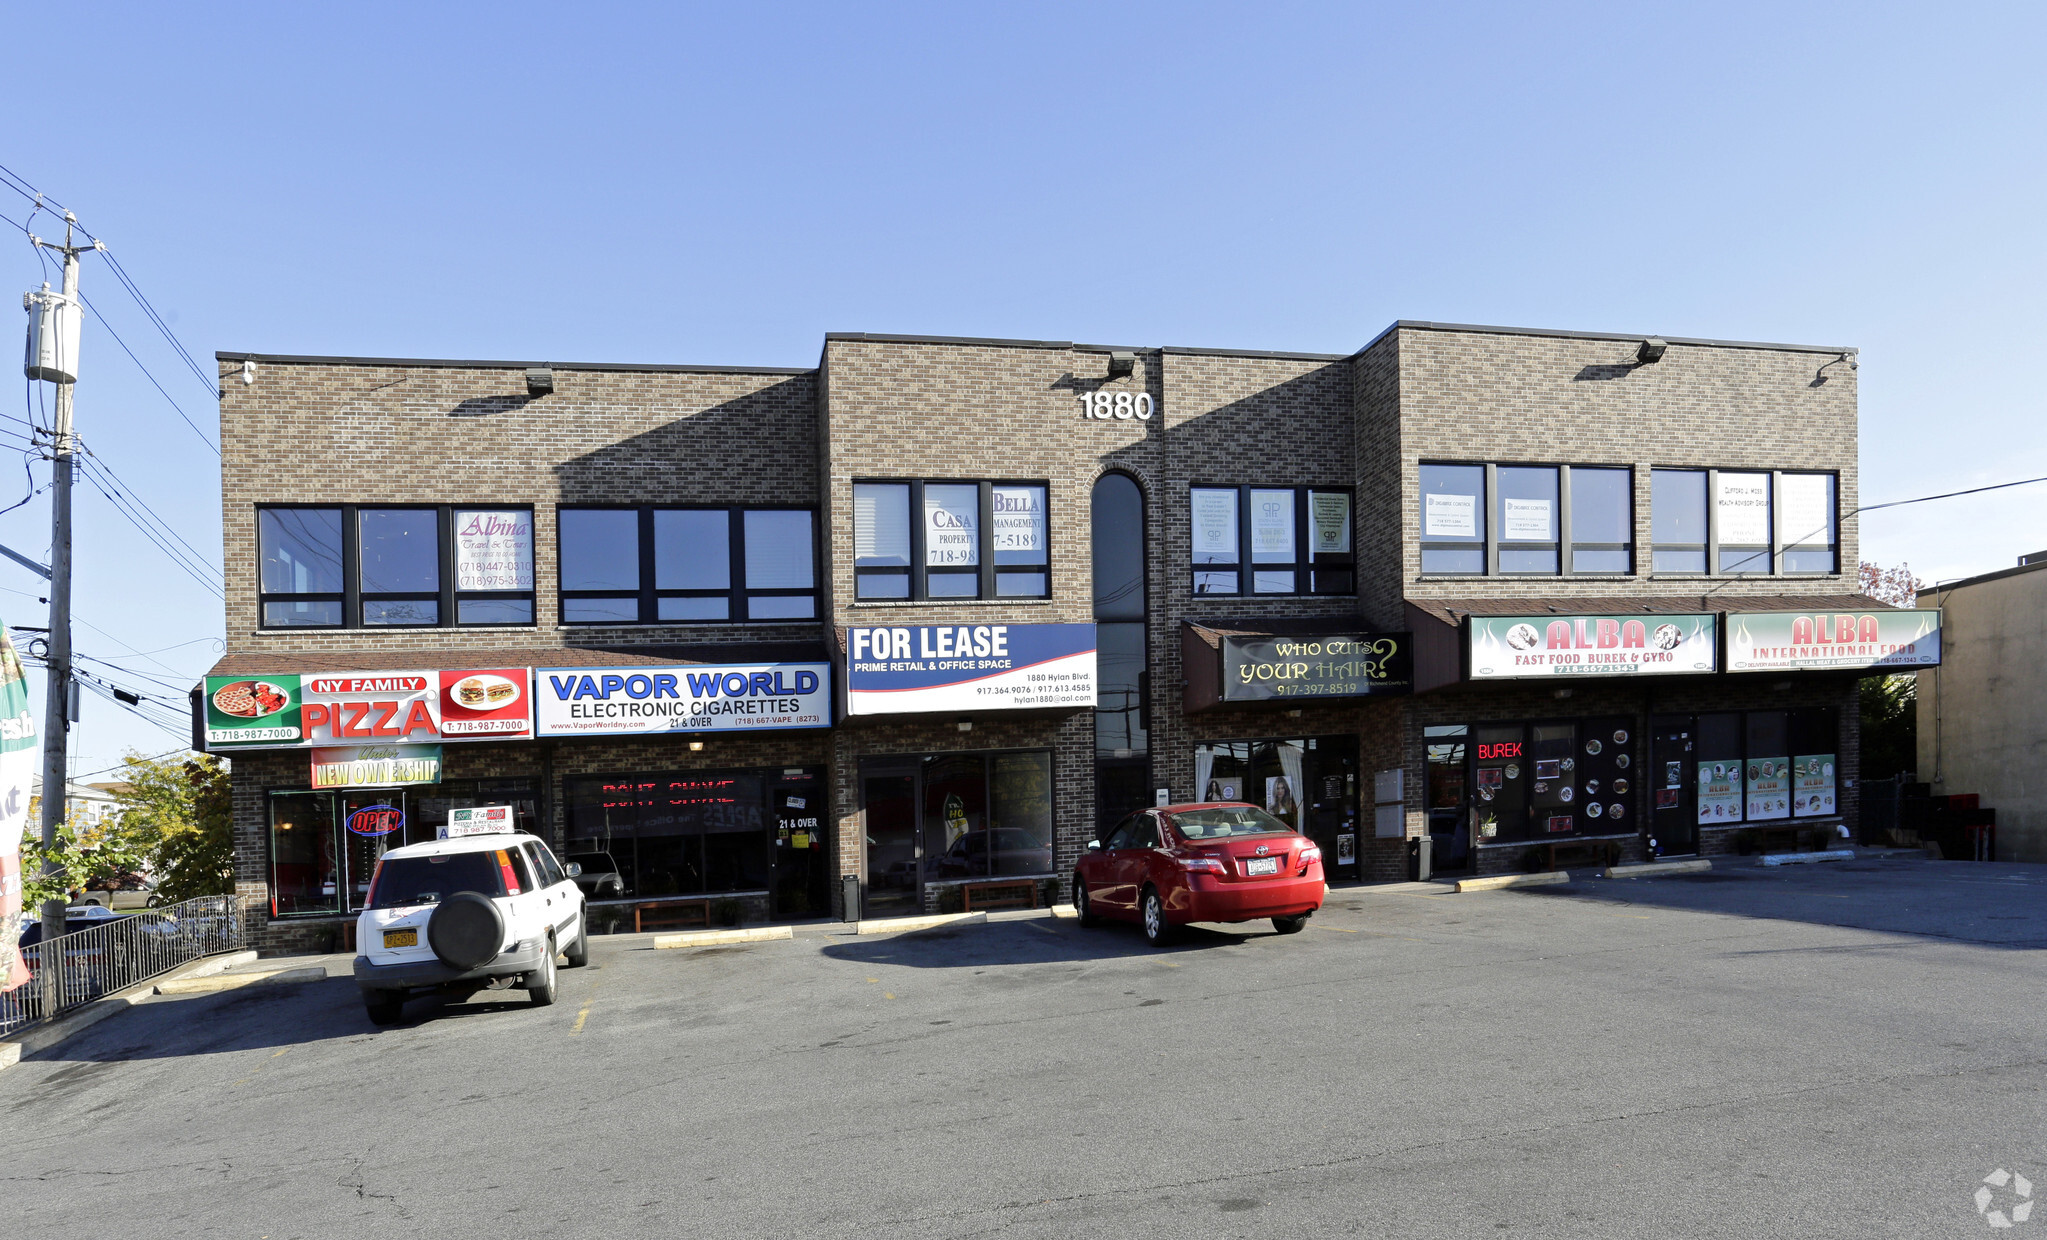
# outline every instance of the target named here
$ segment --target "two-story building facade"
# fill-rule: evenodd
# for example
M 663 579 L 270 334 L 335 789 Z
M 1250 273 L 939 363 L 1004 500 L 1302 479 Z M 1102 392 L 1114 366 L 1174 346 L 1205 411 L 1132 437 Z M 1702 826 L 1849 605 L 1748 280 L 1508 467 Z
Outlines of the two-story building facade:
M 498 806 L 594 874 L 598 930 L 651 925 L 693 901 L 728 919 L 874 915 L 953 906 L 999 882 L 1065 898 L 1075 859 L 1106 824 L 1161 801 L 1250 800 L 1322 841 L 1337 878 L 1400 878 L 1425 837 L 1436 869 L 1488 872 L 1595 857 L 1725 851 L 1755 833 L 1853 828 L 1857 670 L 1895 655 L 1894 625 L 1855 593 L 1856 392 L 1847 350 L 1400 322 L 1350 356 L 834 333 L 815 367 L 780 369 L 220 355 L 229 649 L 195 699 L 195 740 L 232 757 L 239 883 L 265 945 L 316 944 L 339 933 L 383 849 L 444 831 L 467 810 Z

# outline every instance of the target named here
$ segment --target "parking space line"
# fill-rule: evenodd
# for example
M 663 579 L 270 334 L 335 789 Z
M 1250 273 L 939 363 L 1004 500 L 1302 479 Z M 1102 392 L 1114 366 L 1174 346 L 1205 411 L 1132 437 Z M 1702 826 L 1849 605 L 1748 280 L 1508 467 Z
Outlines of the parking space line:
M 591 993 L 577 1014 L 569 1032 L 571 1036 L 580 1034 L 584 1030 L 588 1015 L 595 1001 L 595 990 L 600 983 L 593 982 Z
M 1057 935 L 1060 932 L 1049 926 L 1047 926 L 1037 921 L 1028 921 L 1023 924 L 1046 933 Z
M 1311 928 L 1356 934 L 1360 932 L 1359 930 L 1352 928 L 1339 927 L 1330 925 L 1319 925 L 1310 921 Z

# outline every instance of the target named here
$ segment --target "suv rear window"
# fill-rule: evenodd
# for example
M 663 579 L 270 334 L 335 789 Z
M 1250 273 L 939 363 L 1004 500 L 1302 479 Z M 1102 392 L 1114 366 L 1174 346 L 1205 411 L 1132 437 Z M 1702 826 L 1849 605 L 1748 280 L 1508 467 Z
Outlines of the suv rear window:
M 501 870 L 495 852 L 479 851 L 427 856 L 385 859 L 380 862 L 369 907 L 383 909 L 437 903 L 458 891 L 471 891 L 492 897 L 505 895 Z

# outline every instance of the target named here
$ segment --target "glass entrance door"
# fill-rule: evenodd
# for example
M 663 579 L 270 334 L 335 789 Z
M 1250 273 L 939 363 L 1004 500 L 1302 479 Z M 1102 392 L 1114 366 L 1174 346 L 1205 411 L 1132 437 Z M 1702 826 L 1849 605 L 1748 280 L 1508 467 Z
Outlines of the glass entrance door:
M 865 824 L 866 878 L 865 917 L 909 916 L 921 911 L 920 850 L 917 827 L 918 821 L 917 774 L 910 772 L 867 772 L 862 779 L 862 807 Z

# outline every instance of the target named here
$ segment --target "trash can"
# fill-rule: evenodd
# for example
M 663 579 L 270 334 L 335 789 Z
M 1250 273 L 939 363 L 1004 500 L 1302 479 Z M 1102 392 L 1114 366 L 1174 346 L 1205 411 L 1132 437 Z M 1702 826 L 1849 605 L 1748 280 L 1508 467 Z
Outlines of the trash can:
M 1408 865 L 1410 881 L 1429 881 L 1432 873 L 1432 838 L 1428 833 L 1408 839 Z
M 861 885 L 858 875 L 842 875 L 842 920 L 846 922 L 858 921 L 861 916 Z

